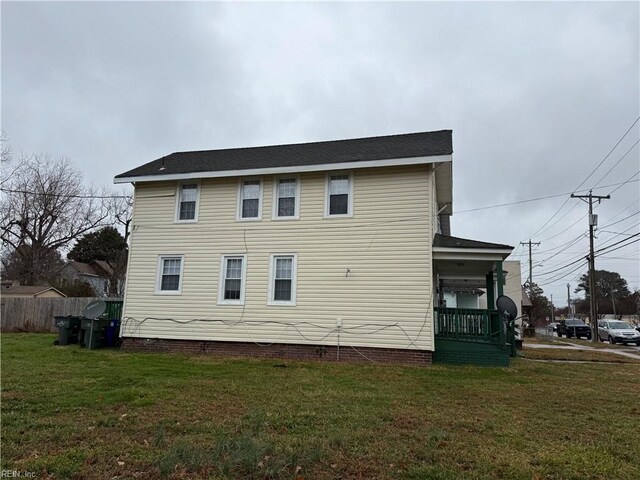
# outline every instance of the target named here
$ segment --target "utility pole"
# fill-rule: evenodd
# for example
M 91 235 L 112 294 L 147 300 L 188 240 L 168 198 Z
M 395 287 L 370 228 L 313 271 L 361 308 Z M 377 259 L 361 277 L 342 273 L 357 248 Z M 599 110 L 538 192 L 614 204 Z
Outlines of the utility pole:
M 568 282 L 567 285 L 567 290 L 568 306 L 567 317 L 571 317 L 572 316 L 571 307 L 570 285 Z
M 530 292 L 533 284 L 532 279 L 532 271 L 533 267 L 532 258 L 532 245 L 540 245 L 540 242 L 532 242 L 530 238 L 528 242 L 520 242 L 521 245 L 528 245 L 529 247 L 529 286 Z
M 597 310 L 596 297 L 595 274 L 594 239 L 594 230 L 597 225 L 597 215 L 593 215 L 593 199 L 596 199 L 599 203 L 604 199 L 610 199 L 610 195 L 603 196 L 593 195 L 591 189 L 588 195 L 579 195 L 571 194 L 571 198 L 576 198 L 580 199 L 589 205 L 589 224 L 590 246 L 590 252 L 588 257 L 589 263 L 589 279 L 590 313 L 590 319 L 592 326 L 593 333 L 592 338 L 594 343 L 599 341 L 599 334 L 597 324 Z
M 615 302 L 614 291 L 612 288 L 611 293 L 613 308 L 614 319 L 616 316 L 616 307 Z
M 552 293 L 550 297 L 551 311 L 551 321 L 552 323 L 555 322 L 555 308 L 553 302 L 553 296 Z

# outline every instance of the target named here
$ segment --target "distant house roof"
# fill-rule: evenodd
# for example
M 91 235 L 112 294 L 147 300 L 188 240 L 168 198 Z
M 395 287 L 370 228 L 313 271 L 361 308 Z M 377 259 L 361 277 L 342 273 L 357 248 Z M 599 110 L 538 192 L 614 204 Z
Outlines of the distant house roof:
M 515 247 L 503 244 L 492 243 L 444 235 L 437 233 L 436 234 L 433 241 L 433 247 L 450 248 L 473 249 L 509 249 L 511 250 Z
M 176 152 L 148 163 L 116 176 L 114 180 L 117 183 L 153 179 L 161 180 L 172 175 L 202 172 L 216 172 L 290 167 L 313 166 L 381 160 L 452 155 L 452 130 L 436 131 L 373 137 L 294 144 L 197 151 Z
M 74 261 L 70 261 L 66 263 L 73 268 L 79 273 L 82 274 L 96 276 L 100 276 L 91 265 L 87 263 Z
M 67 296 L 53 287 L 47 285 L 37 286 L 22 286 L 16 285 L 2 288 L 1 292 L 4 294 L 32 296 L 36 296 L 45 292 L 50 291 L 54 291 L 65 298 Z
M 101 260 L 94 260 L 91 265 L 94 269 L 95 270 L 100 269 L 108 276 L 112 276 L 114 272 L 113 268 L 108 264 L 108 262 Z
M 96 260 L 94 262 L 88 263 L 73 261 L 68 261 L 66 265 L 61 268 L 69 266 L 76 270 L 79 274 L 100 277 L 110 277 L 113 273 L 113 269 L 106 261 Z

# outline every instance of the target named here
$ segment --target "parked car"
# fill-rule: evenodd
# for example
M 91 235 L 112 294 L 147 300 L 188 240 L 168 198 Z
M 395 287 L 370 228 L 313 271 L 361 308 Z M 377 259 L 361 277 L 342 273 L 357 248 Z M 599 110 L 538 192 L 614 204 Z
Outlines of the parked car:
M 618 320 L 601 320 L 598 324 L 598 331 L 601 341 L 608 340 L 610 344 L 621 343 L 625 344 L 630 343 L 634 343 L 640 347 L 640 332 L 634 329 L 629 323 Z
M 577 337 L 575 338 L 580 338 L 584 337 L 588 339 L 592 339 L 592 330 L 590 326 L 579 319 L 573 318 L 568 318 L 565 320 L 563 320 L 558 324 L 557 329 L 558 336 L 560 337 L 564 335 L 568 338 Z
M 547 330 L 551 332 L 557 332 L 557 328 L 558 324 L 557 322 L 552 322 L 547 325 Z

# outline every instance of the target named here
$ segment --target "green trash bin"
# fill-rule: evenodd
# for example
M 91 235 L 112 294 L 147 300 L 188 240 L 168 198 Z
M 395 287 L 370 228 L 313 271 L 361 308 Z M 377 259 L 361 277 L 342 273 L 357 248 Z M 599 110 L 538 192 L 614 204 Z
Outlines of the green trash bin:
M 106 330 L 110 323 L 110 319 L 101 318 L 93 319 L 83 318 L 81 324 L 82 332 L 83 330 L 82 337 L 83 341 L 81 345 L 91 350 L 102 348 L 104 345 Z
M 81 317 L 73 316 L 54 316 L 55 325 L 58 329 L 58 339 L 54 341 L 54 345 L 66 345 L 79 343 L 79 336 L 81 328 Z

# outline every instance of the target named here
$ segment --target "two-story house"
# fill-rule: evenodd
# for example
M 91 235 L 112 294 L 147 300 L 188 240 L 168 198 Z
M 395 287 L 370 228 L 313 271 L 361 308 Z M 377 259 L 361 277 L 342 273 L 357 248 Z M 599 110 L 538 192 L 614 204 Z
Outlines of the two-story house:
M 174 153 L 114 177 L 116 183 L 132 183 L 135 187 L 131 242 L 124 306 L 122 334 L 125 348 L 162 351 L 195 351 L 221 354 L 429 364 L 440 349 L 442 360 L 505 364 L 504 331 L 495 311 L 495 294 L 502 293 L 502 263 L 513 247 L 450 237 L 449 220 L 452 210 L 452 131 L 430 132 L 299 144 Z M 486 287 L 488 308 L 462 317 L 443 307 L 445 286 Z M 460 352 L 460 340 L 469 344 Z

